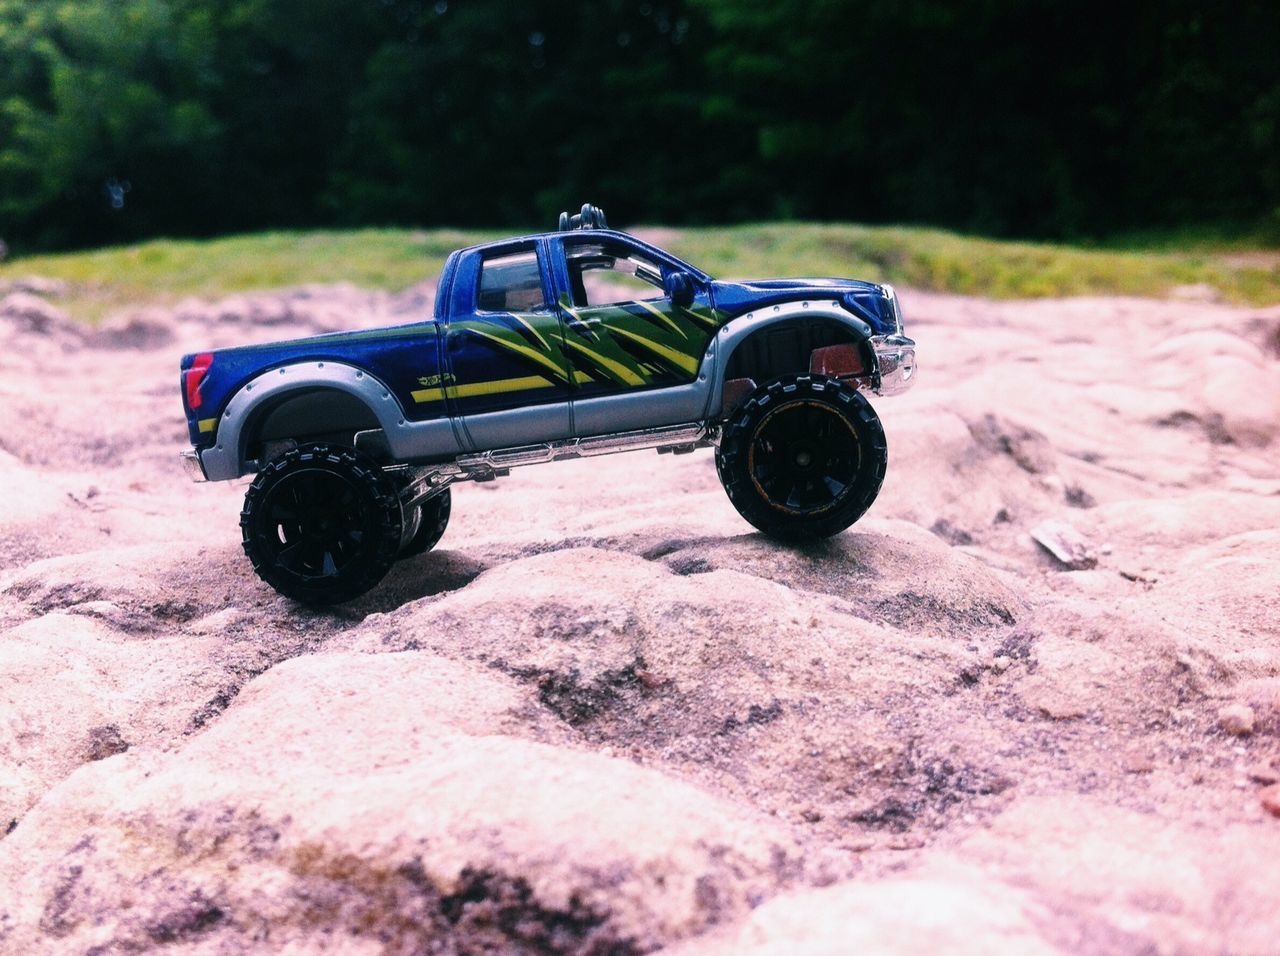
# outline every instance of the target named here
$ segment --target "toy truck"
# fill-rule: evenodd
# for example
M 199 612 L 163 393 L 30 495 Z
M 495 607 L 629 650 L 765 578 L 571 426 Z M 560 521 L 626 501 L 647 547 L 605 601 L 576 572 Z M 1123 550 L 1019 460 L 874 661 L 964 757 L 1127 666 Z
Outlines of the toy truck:
M 855 522 L 876 499 L 887 462 L 884 431 L 866 396 L 899 393 L 915 380 L 915 343 L 905 336 L 898 299 L 890 286 L 840 279 L 780 279 L 746 282 L 720 281 L 633 235 L 608 228 L 602 210 L 588 204 L 576 215 L 561 214 L 558 231 L 472 246 L 452 253 L 443 265 L 432 317 L 409 324 L 186 355 L 181 361 L 181 389 L 193 449 L 182 453 L 193 479 L 219 481 L 252 475 L 241 515 L 242 545 L 257 574 L 280 593 L 303 603 L 330 604 L 350 600 L 375 587 L 396 560 L 430 550 L 446 531 L 454 482 L 494 480 L 518 466 L 642 449 L 679 453 L 714 447 L 717 472 L 734 507 L 755 527 L 773 538 L 799 542 L 837 534 Z

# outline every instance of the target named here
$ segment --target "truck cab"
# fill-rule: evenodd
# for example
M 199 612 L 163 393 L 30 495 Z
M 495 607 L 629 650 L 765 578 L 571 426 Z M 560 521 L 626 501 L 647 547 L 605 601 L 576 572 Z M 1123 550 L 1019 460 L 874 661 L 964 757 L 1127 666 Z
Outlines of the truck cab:
M 550 234 L 460 251 L 438 292 L 437 314 L 442 330 L 441 384 L 419 397 L 439 403 L 458 422 L 463 443 L 471 451 L 540 440 L 597 435 L 637 427 L 695 421 L 706 406 L 706 389 L 695 388 L 719 323 L 715 310 L 710 277 L 624 232 L 598 231 Z

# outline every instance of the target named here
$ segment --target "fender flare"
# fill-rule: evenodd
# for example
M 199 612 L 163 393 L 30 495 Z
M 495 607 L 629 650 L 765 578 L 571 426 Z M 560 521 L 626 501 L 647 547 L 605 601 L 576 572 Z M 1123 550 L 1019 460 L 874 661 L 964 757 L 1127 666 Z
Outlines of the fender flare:
M 866 376 L 873 389 L 880 386 L 879 362 L 872 339 L 874 331 L 869 324 L 847 311 L 835 300 L 815 300 L 809 299 L 767 306 L 747 312 L 726 322 L 717 333 L 715 340 L 718 358 L 707 411 L 707 418 L 714 418 L 722 412 L 723 392 L 727 371 L 734 351 L 750 336 L 775 324 L 801 317 L 831 320 L 847 328 L 857 345 L 864 369 L 868 370 Z
M 347 364 L 329 361 L 306 361 L 273 368 L 254 377 L 234 393 L 219 415 L 215 444 L 201 451 L 200 457 L 207 478 L 212 481 L 235 478 L 247 473 L 245 455 L 249 428 L 265 405 L 295 392 L 325 389 L 343 392 L 362 402 L 376 418 L 391 441 L 406 424 L 404 412 L 395 396 L 385 384 L 368 372 Z

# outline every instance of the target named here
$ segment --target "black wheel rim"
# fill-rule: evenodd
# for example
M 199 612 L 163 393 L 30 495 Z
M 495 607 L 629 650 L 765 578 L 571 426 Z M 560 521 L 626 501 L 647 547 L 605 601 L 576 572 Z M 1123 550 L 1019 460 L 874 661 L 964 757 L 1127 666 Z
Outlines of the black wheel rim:
M 860 445 L 851 424 L 834 408 L 818 402 L 797 401 L 781 405 L 765 416 L 753 434 L 748 453 L 748 471 L 758 493 L 773 508 L 795 516 L 817 515 L 834 508 L 849 495 L 854 486 L 860 462 Z
M 333 578 L 339 576 L 359 557 L 368 533 L 367 509 L 355 486 L 343 476 L 321 469 L 305 469 L 284 476 L 266 492 L 261 510 L 258 541 L 276 570 L 304 580 Z

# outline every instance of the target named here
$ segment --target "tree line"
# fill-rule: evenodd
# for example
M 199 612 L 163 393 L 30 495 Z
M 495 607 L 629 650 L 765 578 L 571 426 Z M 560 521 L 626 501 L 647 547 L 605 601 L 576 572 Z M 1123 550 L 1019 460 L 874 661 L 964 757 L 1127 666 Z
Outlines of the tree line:
M 927 223 L 993 235 L 1071 239 L 1191 224 L 1280 225 L 1280 4 L 1247 0 L 1219 9 L 1185 0 L 1059 3 L 1043 0 L 510 0 L 0 0 L 0 237 L 19 250 L 75 247 L 161 235 L 205 235 L 279 227 L 382 225 L 537 226 L 586 199 L 604 206 L 614 222 L 702 223 L 785 218 Z

